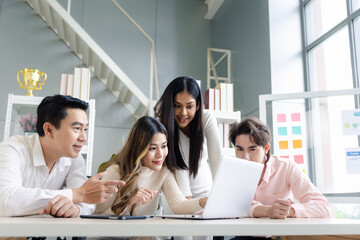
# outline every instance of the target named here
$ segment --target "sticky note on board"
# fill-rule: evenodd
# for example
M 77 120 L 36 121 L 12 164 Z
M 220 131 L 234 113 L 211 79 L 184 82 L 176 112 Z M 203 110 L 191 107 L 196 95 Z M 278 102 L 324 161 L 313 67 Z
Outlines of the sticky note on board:
M 277 121 L 278 123 L 282 122 L 286 122 L 286 114 L 277 114 Z
M 352 110 L 342 110 L 341 113 L 342 125 L 343 135 L 360 135 L 360 109 L 354 109 Z
M 288 145 L 288 141 L 279 141 L 279 149 L 288 149 L 289 148 Z
M 289 156 L 287 155 L 285 156 L 280 156 L 280 158 L 285 158 L 289 159 Z
M 302 155 L 294 155 L 294 161 L 298 164 L 304 164 L 304 156 Z
M 301 135 L 301 126 L 293 126 L 292 129 L 292 134 L 295 135 Z
M 295 122 L 302 120 L 300 118 L 300 113 L 292 113 L 291 115 L 291 119 L 294 123 Z
M 278 135 L 281 136 L 287 136 L 287 127 L 278 127 Z
M 293 148 L 295 149 L 302 148 L 302 140 L 301 139 L 299 140 L 293 140 Z

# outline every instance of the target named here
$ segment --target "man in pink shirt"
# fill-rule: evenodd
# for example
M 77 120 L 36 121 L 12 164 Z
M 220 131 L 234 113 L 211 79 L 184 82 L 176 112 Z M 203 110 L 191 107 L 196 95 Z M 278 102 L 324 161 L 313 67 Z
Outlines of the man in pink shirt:
M 317 188 L 313 185 L 308 177 L 297 167 L 295 163 L 286 159 L 281 159 L 270 154 L 270 142 L 271 136 L 269 128 L 257 118 L 251 117 L 243 120 L 239 123 L 232 126 L 229 135 L 229 140 L 235 145 L 236 157 L 264 164 L 264 168 L 258 184 L 252 205 L 249 212 L 249 217 L 267 217 L 274 218 L 301 217 L 330 217 L 331 208 L 330 204 Z M 293 196 L 297 200 L 297 204 L 292 200 Z

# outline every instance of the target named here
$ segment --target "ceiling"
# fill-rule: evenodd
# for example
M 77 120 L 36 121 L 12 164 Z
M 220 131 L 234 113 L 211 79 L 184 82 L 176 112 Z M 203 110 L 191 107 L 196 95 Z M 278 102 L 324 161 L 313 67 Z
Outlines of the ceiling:
M 215 15 L 220 8 L 223 3 L 226 0 L 205 0 L 205 4 L 209 5 L 208 6 L 208 10 L 204 17 L 206 19 L 207 19 L 211 20 Z

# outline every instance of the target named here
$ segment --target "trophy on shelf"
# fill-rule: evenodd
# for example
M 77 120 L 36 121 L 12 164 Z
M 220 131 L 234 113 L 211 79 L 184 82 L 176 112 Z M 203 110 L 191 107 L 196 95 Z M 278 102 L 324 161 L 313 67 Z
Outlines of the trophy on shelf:
M 27 92 L 26 96 L 33 96 L 33 90 L 41 90 L 43 85 L 44 85 L 47 78 L 47 74 L 36 69 L 28 68 L 23 69 L 25 70 L 19 70 L 17 73 L 17 79 L 20 85 L 20 88 L 24 89 L 28 89 L 28 94 Z M 20 78 L 19 74 L 22 74 L 24 83 L 20 80 Z M 42 79 L 42 83 L 40 83 L 41 77 L 43 77 Z

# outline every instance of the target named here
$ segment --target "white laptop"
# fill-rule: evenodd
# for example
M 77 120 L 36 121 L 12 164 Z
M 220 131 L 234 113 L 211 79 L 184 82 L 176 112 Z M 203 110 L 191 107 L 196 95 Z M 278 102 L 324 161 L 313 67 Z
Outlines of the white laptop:
M 254 196 L 264 165 L 246 160 L 230 156 L 223 156 L 220 162 L 211 191 L 204 209 L 201 215 L 160 215 L 159 217 L 165 218 L 196 219 L 212 219 L 235 218 L 245 217 L 248 216 L 248 212 Z

